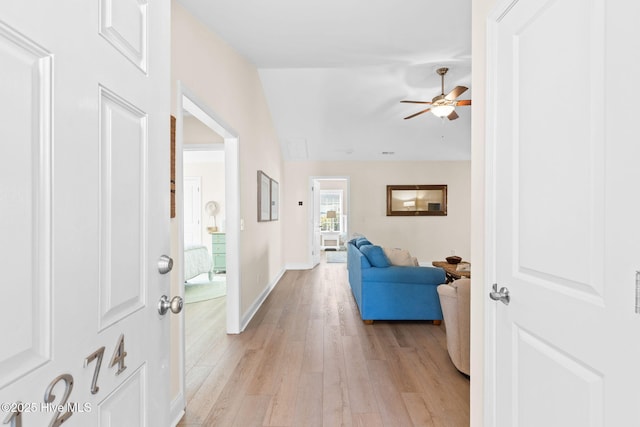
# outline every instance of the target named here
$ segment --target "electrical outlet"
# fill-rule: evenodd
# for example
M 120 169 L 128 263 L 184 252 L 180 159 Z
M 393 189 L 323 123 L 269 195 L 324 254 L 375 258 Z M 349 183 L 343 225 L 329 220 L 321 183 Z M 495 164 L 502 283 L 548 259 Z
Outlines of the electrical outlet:
M 453 249 L 451 250 L 450 251 L 450 256 L 454 256 L 456 255 L 456 251 Z

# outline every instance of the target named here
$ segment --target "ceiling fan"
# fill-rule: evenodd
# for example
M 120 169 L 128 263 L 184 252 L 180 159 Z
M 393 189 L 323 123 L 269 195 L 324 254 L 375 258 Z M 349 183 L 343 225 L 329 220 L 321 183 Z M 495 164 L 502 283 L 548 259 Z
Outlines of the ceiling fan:
M 450 92 L 446 96 L 444 93 L 444 77 L 448 70 L 445 66 L 436 70 L 437 74 L 441 76 L 442 86 L 442 93 L 433 98 L 431 102 L 425 101 L 418 101 L 404 100 L 400 102 L 405 103 L 426 104 L 430 105 L 430 107 L 406 117 L 404 119 L 409 119 L 429 111 L 438 117 L 442 118 L 446 117 L 450 120 L 454 120 L 459 117 L 455 110 L 455 106 L 464 106 L 471 105 L 471 100 L 460 100 L 456 101 L 456 98 L 469 89 L 463 86 L 457 86 Z

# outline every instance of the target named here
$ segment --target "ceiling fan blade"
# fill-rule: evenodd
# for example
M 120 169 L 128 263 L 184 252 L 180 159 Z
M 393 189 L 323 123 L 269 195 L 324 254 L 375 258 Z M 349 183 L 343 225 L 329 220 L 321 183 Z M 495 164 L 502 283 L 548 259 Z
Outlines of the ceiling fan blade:
M 445 99 L 451 101 L 455 99 L 467 90 L 468 90 L 468 88 L 463 86 L 456 86 L 450 93 L 445 96 Z
M 424 101 L 418 101 L 406 100 L 402 100 L 401 103 L 408 103 L 425 104 L 432 104 L 432 102 Z
M 450 120 L 454 120 L 458 118 L 459 117 L 455 110 L 453 111 L 446 117 Z
M 427 109 L 420 111 L 404 118 L 405 120 L 408 119 L 409 119 L 424 113 L 430 111 L 431 108 L 427 108 Z
M 460 100 L 455 103 L 456 106 L 464 106 L 471 105 L 471 100 Z

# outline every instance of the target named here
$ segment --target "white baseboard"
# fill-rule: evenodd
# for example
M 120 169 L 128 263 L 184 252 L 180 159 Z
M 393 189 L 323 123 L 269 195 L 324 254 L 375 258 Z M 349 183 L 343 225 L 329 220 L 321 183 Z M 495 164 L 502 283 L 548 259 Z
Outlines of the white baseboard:
M 287 264 L 285 267 L 286 270 L 309 270 L 313 268 L 314 266 L 310 263 L 297 263 L 293 264 Z
M 185 406 L 186 404 L 183 393 L 179 393 L 174 400 L 170 403 L 170 418 L 172 421 L 170 425 L 173 427 L 177 426 L 177 425 L 185 414 Z
M 244 315 L 241 320 L 241 331 L 244 331 L 246 327 L 249 323 L 255 314 L 264 302 L 270 293 L 275 287 L 286 271 L 288 269 L 283 268 L 272 282 L 269 283 L 263 291 L 256 299 Z

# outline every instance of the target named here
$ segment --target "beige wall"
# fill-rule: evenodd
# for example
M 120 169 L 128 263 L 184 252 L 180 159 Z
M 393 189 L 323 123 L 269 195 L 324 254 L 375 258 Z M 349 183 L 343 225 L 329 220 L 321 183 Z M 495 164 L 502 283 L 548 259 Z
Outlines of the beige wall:
M 183 121 L 183 136 L 185 144 L 223 144 L 224 139 L 194 116 L 184 116 Z
M 237 53 L 220 38 L 208 30 L 176 1 L 172 1 L 172 79 L 173 109 L 176 104 L 176 89 L 178 80 L 204 104 L 239 135 L 239 153 L 240 207 L 241 217 L 244 221 L 244 230 L 240 234 L 241 316 L 246 312 L 265 289 L 282 271 L 284 264 L 282 254 L 281 229 L 283 221 L 257 223 L 257 170 L 262 170 L 277 181 L 282 181 L 282 156 L 256 67 Z
M 301 266 L 310 264 L 309 253 L 309 235 L 307 228 L 309 221 L 309 180 L 311 176 L 344 176 L 350 179 L 349 235 L 356 233 L 364 234 L 374 243 L 382 246 L 406 248 L 422 262 L 429 264 L 434 260 L 442 260 L 453 250 L 465 259 L 470 259 L 470 161 L 444 162 L 287 162 L 285 166 L 282 202 L 283 217 L 286 217 L 284 258 L 289 266 Z M 386 217 L 386 185 L 399 185 L 403 184 L 446 184 L 448 188 L 448 215 L 443 217 Z M 303 201 L 305 205 L 299 206 L 298 201 Z
M 171 114 L 176 115 L 178 80 L 192 94 L 237 134 L 239 138 L 239 200 L 241 217 L 244 222 L 244 231 L 240 232 L 239 276 L 240 280 L 240 317 L 244 317 L 263 292 L 278 278 L 283 269 L 281 221 L 257 224 L 257 169 L 263 170 L 275 180 L 282 181 L 282 156 L 256 68 L 232 49 L 221 39 L 207 29 L 174 0 L 172 0 L 171 71 L 172 93 Z M 177 395 L 179 378 L 178 347 L 175 343 L 172 347 L 172 364 L 171 395 L 173 400 Z M 176 248 L 178 224 L 172 219 L 172 258 L 179 259 Z M 176 276 L 176 267 L 172 273 L 172 295 L 177 294 L 182 280 Z M 179 322 L 172 322 L 171 328 L 172 340 L 177 343 Z

